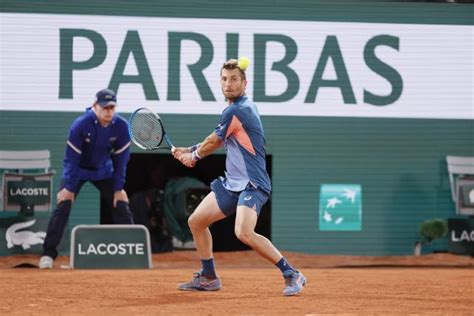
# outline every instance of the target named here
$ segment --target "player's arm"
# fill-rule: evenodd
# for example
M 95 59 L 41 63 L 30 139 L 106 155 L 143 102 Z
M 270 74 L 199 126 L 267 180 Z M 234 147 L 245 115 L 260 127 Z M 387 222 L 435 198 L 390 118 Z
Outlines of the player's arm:
M 175 158 L 180 155 L 184 153 L 191 153 L 197 149 L 202 145 L 202 143 L 198 143 L 189 147 L 175 147 L 172 149 L 172 153 Z
M 222 140 L 217 136 L 215 132 L 213 132 L 205 138 L 203 142 L 196 149 L 191 152 L 192 156 L 194 153 L 194 158 L 192 159 L 196 161 L 200 159 L 201 159 L 210 155 L 222 146 L 223 144 Z
M 211 154 L 223 145 L 223 143 L 219 137 L 213 132 L 202 141 L 199 146 L 197 146 L 193 151 L 192 148 L 188 148 L 186 152 L 180 152 L 177 150 L 173 152 L 173 156 L 186 166 L 189 167 L 194 167 L 195 163 L 199 160 Z
M 236 115 L 236 111 L 235 107 L 228 106 L 223 112 L 220 119 L 219 123 L 211 134 L 205 138 L 201 144 L 196 150 L 192 151 L 192 160 L 197 161 L 211 154 L 223 145 L 226 139 L 231 135 L 237 130 L 239 126 L 235 123 L 239 121 Z
M 212 133 L 204 139 L 202 143 L 194 150 L 189 150 L 186 152 L 173 152 L 173 156 L 181 162 L 188 167 L 194 167 L 195 163 L 199 160 L 211 154 L 215 151 L 222 146 L 227 137 L 233 134 L 234 131 L 237 126 L 233 123 L 235 115 L 235 107 L 227 107 L 223 112 L 220 119 L 219 123 Z

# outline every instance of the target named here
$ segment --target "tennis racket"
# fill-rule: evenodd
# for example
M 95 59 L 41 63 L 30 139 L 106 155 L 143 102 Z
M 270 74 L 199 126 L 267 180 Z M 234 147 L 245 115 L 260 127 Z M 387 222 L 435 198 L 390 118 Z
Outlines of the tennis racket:
M 170 138 L 166 135 L 162 120 L 159 115 L 147 108 L 143 107 L 134 111 L 129 119 L 129 132 L 131 139 L 135 145 L 142 149 L 146 150 L 169 149 L 173 151 L 174 147 Z M 162 145 L 163 140 L 165 140 L 165 144 Z

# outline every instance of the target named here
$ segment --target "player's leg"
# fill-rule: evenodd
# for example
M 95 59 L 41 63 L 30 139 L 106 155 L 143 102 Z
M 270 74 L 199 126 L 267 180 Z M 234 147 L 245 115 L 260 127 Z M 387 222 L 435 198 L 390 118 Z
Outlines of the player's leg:
M 238 205 L 235 224 L 235 234 L 238 239 L 250 247 L 263 257 L 274 264 L 275 264 L 282 258 L 282 254 L 278 250 L 266 237 L 256 233 L 255 229 L 258 217 L 256 210 L 244 205 Z
M 213 245 L 212 236 L 208 227 L 213 223 L 226 217 L 224 213 L 220 209 L 217 202 L 216 197 L 214 192 L 210 192 L 200 203 L 188 219 L 188 224 L 193 236 L 197 251 L 201 259 L 208 259 L 213 257 L 212 250 Z
M 305 278 L 299 271 L 292 267 L 275 246 L 266 237 L 256 233 L 255 229 L 259 214 L 261 209 L 268 199 L 269 196 L 264 192 L 258 189 L 251 188 L 244 191 L 240 194 L 237 210 L 235 226 L 235 234 L 241 241 L 249 246 L 266 259 L 278 267 L 281 271 L 285 280 L 286 285 L 283 291 L 284 295 L 295 295 L 301 291 L 306 282 Z
M 217 202 L 214 192 L 210 192 L 202 201 L 188 219 L 188 224 L 192 233 L 197 252 L 201 260 L 202 270 L 194 274 L 193 279 L 189 282 L 179 284 L 178 289 L 186 291 L 200 290 L 211 291 L 219 290 L 221 287 L 220 280 L 217 275 L 215 270 L 212 249 L 213 244 L 209 226 L 213 223 L 226 217 L 219 208 Z
M 104 220 L 104 222 L 110 221 L 110 217 L 113 224 L 133 224 L 133 216 L 130 210 L 128 201 L 122 200 L 116 202 L 116 207 L 113 206 L 114 193 L 113 184 L 113 179 L 104 179 L 106 180 L 92 181 L 93 185 L 100 191 L 101 203 L 101 208 L 103 205 L 104 209 L 100 211 L 102 215 L 106 216 L 101 220 L 101 224 Z
M 59 202 L 51 214 L 48 225 L 46 236 L 43 245 L 43 250 L 39 265 L 40 268 L 47 268 L 51 269 L 53 261 L 58 255 L 57 248 L 62 238 L 69 219 L 73 201 L 71 200 L 64 200 Z M 74 192 L 74 196 L 76 199 L 84 182 L 85 181 L 80 181 L 78 186 Z M 65 184 L 63 179 L 61 182 L 59 192 L 63 189 Z
M 224 218 L 235 211 L 235 207 L 237 202 L 237 195 L 231 193 L 224 189 L 220 180 L 214 180 L 211 185 L 212 192 L 207 195 L 188 219 L 188 224 L 193 235 L 196 248 L 202 263 L 202 270 L 194 275 L 194 279 L 187 283 L 183 283 L 178 285 L 179 290 L 204 290 L 208 291 L 221 289 L 220 280 L 215 272 L 212 248 L 213 244 L 212 237 L 209 226 L 213 223 Z

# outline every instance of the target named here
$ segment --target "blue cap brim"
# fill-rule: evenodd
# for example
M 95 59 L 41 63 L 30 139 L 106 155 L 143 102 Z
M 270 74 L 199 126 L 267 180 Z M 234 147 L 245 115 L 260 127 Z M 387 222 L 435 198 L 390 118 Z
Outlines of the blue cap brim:
M 97 102 L 101 107 L 112 106 L 110 105 L 116 106 L 116 102 L 114 101 L 108 101 L 104 102 Z

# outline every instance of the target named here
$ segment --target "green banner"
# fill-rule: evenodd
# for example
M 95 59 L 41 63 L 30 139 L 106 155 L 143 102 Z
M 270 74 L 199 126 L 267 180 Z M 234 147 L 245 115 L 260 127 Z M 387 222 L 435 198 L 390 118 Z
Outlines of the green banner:
M 362 228 L 362 223 L 361 186 L 357 184 L 324 184 L 321 185 L 319 209 L 319 227 L 321 231 L 360 231 Z
M 7 198 L 10 204 L 22 204 L 31 205 L 44 204 L 49 203 L 51 195 L 51 181 L 38 181 L 30 178 L 26 178 L 21 180 L 15 181 L 7 181 Z
M 78 225 L 72 230 L 71 245 L 71 268 L 80 269 L 130 269 L 151 268 L 151 253 L 149 231 L 142 225 Z
M 16 212 L 4 212 L 0 218 L 0 256 L 7 256 L 23 254 L 41 254 L 43 248 L 43 244 L 46 234 L 49 217 L 49 213 L 39 213 L 35 214 L 35 217 L 25 217 L 20 215 Z
M 448 238 L 448 251 L 451 253 L 474 256 L 474 218 L 448 218 L 448 229 L 449 233 Z

